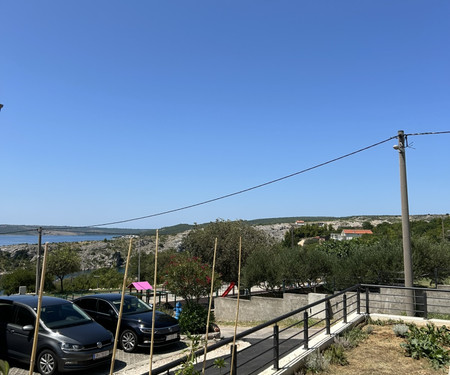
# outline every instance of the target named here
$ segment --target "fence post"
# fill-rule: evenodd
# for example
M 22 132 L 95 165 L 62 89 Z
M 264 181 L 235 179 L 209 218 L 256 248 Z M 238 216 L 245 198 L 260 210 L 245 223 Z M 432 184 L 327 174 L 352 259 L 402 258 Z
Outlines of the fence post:
M 274 354 L 273 367 L 276 369 L 274 370 L 279 370 L 279 327 L 276 323 L 273 327 L 273 353 Z
M 366 314 L 368 315 L 370 313 L 369 308 L 369 290 L 367 286 L 366 289 Z
M 427 292 L 425 291 L 423 291 L 423 304 L 424 312 L 423 310 L 424 317 L 423 315 L 424 319 L 428 319 L 428 314 L 427 309 L 428 311 L 427 300 Z
M 434 273 L 435 289 L 439 288 L 438 287 L 438 269 L 436 266 L 434 269 Z
M 347 323 L 347 297 L 345 293 L 343 296 L 343 317 L 344 323 Z
M 306 311 L 304 311 L 303 326 L 304 324 L 304 349 L 307 350 L 309 349 L 309 331 L 308 312 Z
M 326 334 L 329 335 L 330 335 L 331 331 L 330 316 L 330 311 L 328 301 L 325 301 L 325 305 L 326 321 Z
M 360 294 L 361 290 L 359 286 L 358 285 L 357 292 L 357 313 L 359 316 L 361 309 L 361 303 Z
M 230 375 L 232 374 L 237 375 L 237 345 L 232 345 L 230 346 L 230 350 L 232 361 L 230 371 Z

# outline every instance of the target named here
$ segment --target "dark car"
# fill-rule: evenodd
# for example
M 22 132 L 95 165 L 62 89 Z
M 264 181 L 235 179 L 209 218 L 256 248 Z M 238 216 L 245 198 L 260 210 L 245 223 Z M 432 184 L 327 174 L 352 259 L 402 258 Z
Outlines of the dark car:
M 60 372 L 85 369 L 102 364 L 111 360 L 114 341 L 111 333 L 95 322 L 77 306 L 71 302 L 59 298 L 43 296 L 42 300 L 36 359 L 37 370 L 44 375 L 50 375 Z M 38 297 L 29 295 L 15 295 L 7 297 L 0 297 L 0 356 L 5 357 L 30 364 L 38 302 Z
M 135 296 L 128 295 L 124 295 L 124 303 L 120 328 L 119 341 L 123 350 L 127 352 L 132 352 L 136 350 L 138 346 L 149 346 L 151 342 L 152 318 L 153 311 L 150 306 Z M 96 321 L 104 327 L 114 333 L 116 332 L 117 323 L 121 300 L 121 294 L 98 294 L 79 298 L 73 301 Z M 155 311 L 155 319 L 154 346 L 161 346 L 174 343 L 180 341 L 180 329 L 177 320 L 169 315 L 159 311 Z

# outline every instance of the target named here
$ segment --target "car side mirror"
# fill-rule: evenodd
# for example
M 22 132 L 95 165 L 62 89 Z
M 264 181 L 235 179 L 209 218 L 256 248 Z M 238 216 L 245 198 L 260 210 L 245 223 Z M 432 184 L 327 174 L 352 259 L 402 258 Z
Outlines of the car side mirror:
M 34 326 L 32 325 L 26 325 L 22 327 L 22 330 L 26 332 L 30 332 L 34 330 Z
M 115 313 L 113 309 L 110 309 L 108 312 L 111 317 L 115 317 Z

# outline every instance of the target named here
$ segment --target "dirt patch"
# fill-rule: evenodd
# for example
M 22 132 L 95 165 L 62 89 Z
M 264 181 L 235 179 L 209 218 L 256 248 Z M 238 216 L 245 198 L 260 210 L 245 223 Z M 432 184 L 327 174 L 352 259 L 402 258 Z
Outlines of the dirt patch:
M 449 369 L 434 370 L 426 359 L 416 360 L 409 357 L 405 357 L 404 350 L 400 345 L 404 340 L 395 336 L 391 326 L 373 326 L 374 330 L 365 341 L 361 343 L 358 347 L 346 352 L 349 362 L 347 366 L 331 365 L 326 372 L 327 374 L 344 375 L 356 374 L 361 375 L 397 375 L 401 374 L 416 375 L 428 375 L 447 374 Z

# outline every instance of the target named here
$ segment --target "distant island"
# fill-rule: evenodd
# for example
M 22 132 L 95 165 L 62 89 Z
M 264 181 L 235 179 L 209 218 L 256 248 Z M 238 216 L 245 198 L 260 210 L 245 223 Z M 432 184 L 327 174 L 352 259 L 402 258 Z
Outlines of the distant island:
M 301 216 L 291 217 L 263 218 L 251 220 L 243 220 L 250 225 L 257 226 L 262 226 L 279 224 L 294 223 L 298 221 L 311 222 L 352 221 L 359 221 L 359 222 L 376 220 L 385 221 L 396 221 L 401 219 L 399 215 L 356 215 L 354 216 L 341 217 L 321 216 Z M 46 235 L 59 235 L 63 236 L 78 235 L 100 235 L 115 236 L 138 235 L 144 236 L 149 235 L 155 235 L 156 229 L 111 228 L 87 227 L 56 226 L 41 226 Z M 39 225 L 16 225 L 0 224 L 0 235 L 12 234 L 31 235 L 36 235 Z M 202 224 L 179 224 L 167 227 L 159 228 L 160 234 L 169 235 L 175 235 L 190 230 L 196 225 L 201 226 L 209 224 L 207 222 Z M 438 214 L 423 214 L 421 215 L 411 215 L 411 220 L 426 220 L 436 216 L 443 216 Z

